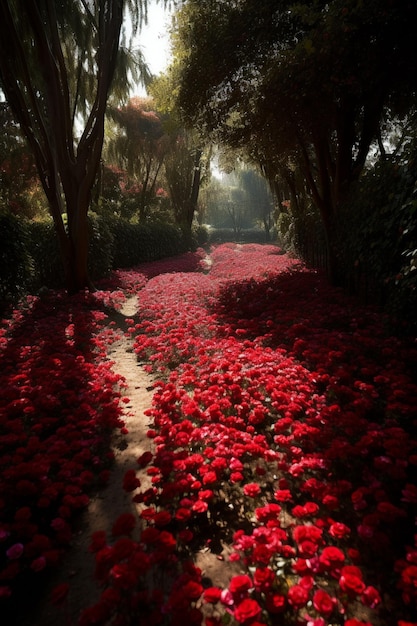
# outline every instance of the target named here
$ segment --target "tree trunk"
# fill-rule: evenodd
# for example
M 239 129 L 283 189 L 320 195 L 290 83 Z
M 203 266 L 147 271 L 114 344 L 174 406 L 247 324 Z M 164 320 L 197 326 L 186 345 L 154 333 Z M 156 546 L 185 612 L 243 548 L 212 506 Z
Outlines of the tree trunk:
M 201 159 L 202 151 L 201 149 L 197 149 L 195 154 L 194 169 L 191 189 L 188 208 L 187 215 L 187 225 L 191 229 L 194 216 L 197 206 L 198 199 L 200 187 L 201 177 Z
M 78 221 L 77 225 L 68 235 L 68 242 L 69 242 L 65 267 L 67 280 L 67 288 L 69 293 L 75 293 L 87 288 L 92 291 L 94 288 L 89 275 L 88 262 L 89 240 L 89 232 L 87 216 L 83 215 Z

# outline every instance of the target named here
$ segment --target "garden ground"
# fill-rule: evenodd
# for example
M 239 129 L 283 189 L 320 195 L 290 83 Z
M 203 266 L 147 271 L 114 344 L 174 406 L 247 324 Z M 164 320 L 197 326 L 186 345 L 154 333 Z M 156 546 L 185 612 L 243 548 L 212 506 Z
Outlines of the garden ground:
M 54 568 L 60 551 L 70 543 L 71 550 L 53 579 L 52 606 L 47 603 L 35 621 L 38 626 L 75 622 L 82 608 L 81 624 L 200 624 L 217 625 L 228 616 L 241 624 L 416 624 L 417 553 L 414 542 L 417 491 L 415 481 L 417 446 L 412 436 L 416 418 L 415 342 L 404 342 L 387 333 L 386 321 L 372 307 L 363 307 L 272 246 L 223 246 L 214 247 L 208 260 L 203 252 L 115 274 L 97 295 L 81 298 L 69 312 L 63 300 L 52 293 L 16 312 L 2 334 L 5 359 L 2 456 L 4 494 L 2 595 L 8 600 L 15 582 Z M 120 429 L 114 441 L 115 457 L 111 470 L 106 465 L 106 432 Z M 69 530 L 75 512 L 87 508 L 79 529 Z M 86 493 L 94 493 L 96 473 L 109 483 L 88 500 Z

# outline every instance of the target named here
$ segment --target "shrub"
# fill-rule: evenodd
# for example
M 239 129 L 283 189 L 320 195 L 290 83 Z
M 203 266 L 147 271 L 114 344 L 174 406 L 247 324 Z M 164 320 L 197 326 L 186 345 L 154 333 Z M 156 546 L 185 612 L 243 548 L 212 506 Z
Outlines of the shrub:
M 88 260 L 90 275 L 93 281 L 108 275 L 113 267 L 114 241 L 114 237 L 110 222 L 104 217 L 93 213 L 89 215 L 90 243 Z
M 109 223 L 114 237 L 113 248 L 113 268 L 131 267 L 143 262 L 148 262 L 183 253 L 190 248 L 180 228 L 171 224 L 156 223 L 152 224 L 136 224 L 120 218 L 110 218 Z
M 28 241 L 28 251 L 33 261 L 34 271 L 33 279 L 31 285 L 31 291 L 38 291 L 41 287 L 56 288 L 62 288 L 65 278 L 64 269 L 60 253 L 58 240 L 52 219 L 47 219 L 42 221 L 33 221 L 28 223 L 29 236 Z
M 194 227 L 193 226 L 192 232 L 197 244 L 197 246 L 204 246 L 208 244 L 209 238 L 209 231 L 207 227 L 203 225 L 199 225 Z
M 415 158 L 412 151 L 395 160 L 387 158 L 380 161 L 364 175 L 358 184 L 353 188 L 348 200 L 342 208 L 338 239 L 340 259 L 354 283 L 354 290 L 366 289 L 368 298 L 378 299 L 385 308 L 397 318 L 415 325 L 415 309 L 417 301 L 417 194 L 415 167 Z
M 8 302 L 12 303 L 16 301 L 26 290 L 31 281 L 33 272 L 33 265 L 31 257 L 28 251 L 28 245 L 29 235 L 26 221 L 13 214 L 8 212 L 0 213 L 0 310 L 3 310 Z
M 242 229 L 238 234 L 232 229 L 222 229 L 210 228 L 208 235 L 208 242 L 211 244 L 227 242 L 248 243 L 259 243 L 261 244 L 266 243 L 267 239 L 266 233 L 264 229 Z M 276 233 L 272 231 L 271 235 L 274 239 L 276 237 Z

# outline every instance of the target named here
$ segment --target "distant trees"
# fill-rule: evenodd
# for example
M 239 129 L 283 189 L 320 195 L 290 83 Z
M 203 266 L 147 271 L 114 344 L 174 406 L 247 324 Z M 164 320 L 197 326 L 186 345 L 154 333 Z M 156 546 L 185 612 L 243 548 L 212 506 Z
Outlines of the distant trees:
M 125 174 L 120 183 L 125 192 L 125 197 L 130 196 L 130 208 L 126 207 L 123 212 L 125 216 L 129 217 L 136 214 L 139 221 L 143 223 L 148 216 L 156 195 L 157 185 L 163 164 L 170 149 L 171 139 L 164 127 L 162 116 L 155 109 L 154 101 L 150 98 L 143 98 L 135 97 L 130 99 L 126 106 L 115 108 L 110 108 L 110 114 L 116 126 L 106 146 L 106 157 L 109 162 L 117 165 Z
M 145 14 L 147 1 L 99 0 L 90 3 L 79 0 L 69 3 L 46 0 L 27 2 L 23 0 L 3 0 L 0 5 L 0 85 L 34 157 L 39 177 L 45 192 L 60 244 L 66 276 L 68 290 L 72 292 L 91 286 L 87 265 L 88 243 L 87 215 L 100 162 L 104 133 L 104 121 L 107 103 L 113 86 L 119 98 L 128 91 L 127 70 L 136 75 L 143 67 L 142 58 L 133 59 L 128 50 L 128 43 L 121 29 L 125 9 L 131 12 L 134 33 Z M 62 217 L 65 212 L 68 218 L 65 225 Z
M 262 228 L 265 233 L 265 241 L 269 240 L 275 224 L 275 217 L 276 209 L 274 199 L 266 179 L 254 166 L 242 163 L 237 159 L 233 161 L 229 153 L 229 172 L 223 172 L 221 180 L 213 176 L 203 192 L 205 207 L 205 216 L 209 224 L 217 228 L 231 228 L 237 238 L 244 229 Z
M 413 25 L 417 19 L 417 4 L 412 0 L 368 0 L 362 3 L 355 0 L 321 0 L 313 3 L 305 1 L 295 3 L 288 0 L 266 0 L 261 3 L 251 0 L 229 3 L 219 0 L 188 0 L 178 14 L 174 41 L 176 57 L 175 71 L 178 78 L 178 103 L 186 119 L 219 142 L 242 148 L 258 162 L 273 186 L 280 180 L 294 194 L 295 169 L 302 173 L 301 189 L 306 185 L 322 222 L 327 244 L 331 276 L 337 280 L 337 253 L 334 233 L 341 207 L 352 184 L 360 177 L 372 145 L 384 145 L 388 129 L 384 120 L 403 116 L 415 100 L 417 85 L 417 45 Z
M 1 129 L 0 140 L 0 201 L 2 206 L 12 212 L 29 218 L 45 209 L 46 199 L 41 188 L 34 159 L 18 126 L 13 117 L 10 109 L 6 102 L 1 102 L 0 107 L 0 125 Z

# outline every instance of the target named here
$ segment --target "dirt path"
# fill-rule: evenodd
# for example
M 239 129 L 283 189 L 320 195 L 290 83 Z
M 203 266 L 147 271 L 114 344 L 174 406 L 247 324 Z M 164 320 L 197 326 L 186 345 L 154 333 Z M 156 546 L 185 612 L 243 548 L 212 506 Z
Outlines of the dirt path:
M 122 393 L 131 400 L 126 406 L 125 424 L 129 432 L 124 436 L 116 436 L 114 444 L 115 461 L 108 486 L 92 499 L 80 522 L 80 529 L 75 532 L 71 547 L 59 571 L 45 593 L 49 594 L 50 589 L 61 582 L 70 582 L 70 590 L 65 607 L 55 607 L 48 602 L 42 602 L 38 612 L 29 616 L 22 622 L 22 626 L 76 626 L 78 618 L 83 609 L 92 604 L 99 598 L 100 590 L 94 580 L 94 560 L 89 550 L 91 534 L 97 530 L 104 530 L 110 534 L 112 525 L 120 513 L 135 511 L 130 495 L 122 489 L 123 477 L 128 469 L 140 470 L 135 460 L 145 451 L 151 449 L 151 442 L 146 435 L 148 428 L 148 419 L 143 412 L 150 407 L 152 402 L 152 379 L 138 363 L 133 348 L 133 340 L 124 335 L 120 340 L 109 347 L 108 358 L 114 362 L 113 369 L 126 380 L 127 387 Z M 124 317 L 133 316 L 137 310 L 137 298 L 129 298 L 121 312 Z M 142 484 L 146 488 L 147 475 L 143 473 L 140 477 Z
M 45 591 L 45 599 L 41 599 L 39 608 L 20 621 L 18 626 L 77 626 L 78 619 L 83 610 L 97 601 L 101 591 L 94 579 L 94 557 L 89 551 L 91 535 L 94 531 L 103 530 L 110 536 L 113 523 L 122 512 L 136 512 L 129 493 L 125 492 L 122 487 L 124 474 L 129 469 L 136 469 L 143 490 L 150 486 L 150 481 L 145 471 L 141 472 L 136 461 L 143 452 L 152 448 L 152 443 L 146 434 L 149 427 L 148 419 L 143 412 L 151 407 L 153 394 L 153 379 L 138 363 L 133 348 L 133 340 L 125 333 L 119 340 L 109 346 L 108 357 L 110 361 L 114 362 L 113 369 L 125 379 L 127 385 L 122 394 L 130 399 L 130 403 L 125 406 L 126 410 L 124 419 L 128 431 L 128 435 L 116 435 L 113 446 L 115 461 L 107 487 L 92 498 L 79 524 L 79 529 L 75 531 L 71 546 L 59 570 L 53 578 Z M 224 550 L 221 554 L 213 554 L 208 548 L 204 548 L 195 555 L 195 564 L 202 569 L 204 577 L 214 584 L 226 586 L 231 575 L 238 573 L 238 565 L 227 562 L 231 547 L 223 546 Z M 121 311 L 110 316 L 109 321 L 116 321 L 116 327 L 122 332 L 126 330 L 125 318 L 132 317 L 137 313 L 137 300 L 135 296 L 127 300 Z M 51 589 L 57 584 L 70 582 L 70 591 L 65 605 L 61 607 L 53 606 L 48 600 Z

